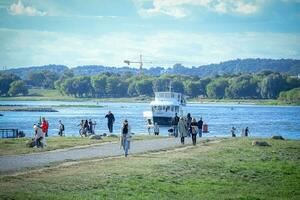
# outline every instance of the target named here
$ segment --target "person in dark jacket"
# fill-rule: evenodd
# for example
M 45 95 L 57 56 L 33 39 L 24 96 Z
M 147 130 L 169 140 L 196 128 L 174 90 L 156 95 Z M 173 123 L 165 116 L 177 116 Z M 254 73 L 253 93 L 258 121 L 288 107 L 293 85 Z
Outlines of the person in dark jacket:
M 192 118 L 190 113 L 188 113 L 186 118 L 188 133 L 188 137 L 192 136 L 191 135 L 191 126 Z
M 192 139 L 193 145 L 196 145 L 196 139 L 198 131 L 198 126 L 197 122 L 195 118 L 193 118 L 191 123 L 191 127 L 190 130 L 191 128 Z
M 199 121 L 197 123 L 198 129 L 199 137 L 202 137 L 202 127 L 203 125 L 202 116 Z
M 245 137 L 248 137 L 249 136 L 249 132 L 250 132 L 248 127 L 246 127 L 245 132 Z
M 172 124 L 175 138 L 176 137 L 178 137 L 178 128 L 179 116 L 178 118 L 177 113 L 175 113 L 175 116 L 172 120 Z
M 112 111 L 109 111 L 107 115 L 104 117 L 107 118 L 108 122 L 107 126 L 108 125 L 109 132 L 112 133 L 113 131 L 113 124 L 115 121 L 114 115 L 110 112 Z

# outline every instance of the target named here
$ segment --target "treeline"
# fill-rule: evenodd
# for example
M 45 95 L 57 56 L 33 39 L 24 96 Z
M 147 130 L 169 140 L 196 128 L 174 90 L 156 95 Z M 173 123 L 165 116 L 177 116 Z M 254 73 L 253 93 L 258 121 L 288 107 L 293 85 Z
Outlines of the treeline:
M 192 98 L 197 97 L 217 99 L 227 98 L 230 99 L 276 99 L 281 95 L 281 99 L 290 98 L 289 93 L 281 93 L 295 88 L 300 87 L 300 79 L 284 74 L 265 71 L 260 73 L 252 74 L 226 75 L 203 78 L 197 76 L 175 75 L 169 75 L 165 74 L 158 77 L 143 75 L 139 76 L 128 73 L 120 74 L 104 73 L 91 76 L 75 76 L 71 70 L 65 70 L 64 74 L 47 71 L 31 73 L 22 81 L 17 75 L 4 73 L 0 73 L 0 96 L 7 96 L 27 95 L 29 87 L 35 87 L 59 90 L 62 94 L 77 97 L 93 97 L 97 98 L 112 97 L 126 97 L 149 96 L 153 96 L 155 91 L 168 91 L 171 85 L 173 91 L 182 93 Z M 296 90 L 293 95 L 298 92 L 300 90 Z
M 154 92 L 159 91 L 168 91 L 171 85 L 173 91 L 183 93 L 190 97 L 200 97 L 218 99 L 226 98 L 233 99 L 277 99 L 281 91 L 287 91 L 294 88 L 300 87 L 300 81 L 298 78 L 289 76 L 284 74 L 268 72 L 261 72 L 263 73 L 251 74 L 229 75 L 211 77 L 202 79 L 196 76 L 168 75 L 161 75 L 160 77 L 144 76 L 137 76 L 129 74 L 118 75 L 106 73 L 92 76 L 65 77 L 55 82 L 55 86 L 61 93 L 77 97 L 134 97 L 142 95 L 149 96 L 153 96 Z

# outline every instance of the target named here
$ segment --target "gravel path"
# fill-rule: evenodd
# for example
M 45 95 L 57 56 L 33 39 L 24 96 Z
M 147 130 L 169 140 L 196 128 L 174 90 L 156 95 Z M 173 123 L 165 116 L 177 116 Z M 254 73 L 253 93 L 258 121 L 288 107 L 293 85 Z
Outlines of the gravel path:
M 4 156 L 0 157 L 0 172 L 4 172 L 21 170 L 26 168 L 44 166 L 51 164 L 49 163 L 83 159 L 98 158 L 108 157 L 115 156 L 119 156 L 124 154 L 120 147 L 119 143 L 109 143 L 97 146 L 93 146 L 77 149 L 66 149 L 64 150 L 44 152 L 32 154 L 11 156 Z M 165 139 L 160 139 L 146 140 L 132 141 L 131 146 L 130 153 L 141 153 L 149 151 L 158 150 L 173 147 L 180 145 L 180 138 L 169 138 Z M 188 137 L 186 143 L 191 143 L 191 139 Z

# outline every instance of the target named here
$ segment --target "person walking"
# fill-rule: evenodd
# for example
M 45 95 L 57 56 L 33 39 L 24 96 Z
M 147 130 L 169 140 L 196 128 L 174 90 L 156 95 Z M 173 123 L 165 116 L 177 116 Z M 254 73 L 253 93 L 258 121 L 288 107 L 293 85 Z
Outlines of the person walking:
M 107 115 L 106 113 L 105 119 L 106 117 L 108 121 L 107 125 L 110 133 L 113 133 L 113 124 L 115 121 L 114 115 L 110 112 L 112 111 L 109 111 Z
M 200 117 L 200 119 L 197 123 L 198 129 L 199 137 L 202 137 L 202 128 L 203 124 L 202 117 Z
M 60 119 L 59 122 L 59 131 L 58 135 L 61 136 L 65 135 L 64 134 L 64 129 L 65 131 L 64 125 L 61 121 Z
M 175 117 L 172 119 L 172 123 L 174 135 L 176 137 L 178 137 L 178 128 L 179 116 L 178 118 L 177 113 L 175 113 Z
M 190 113 L 188 113 L 186 119 L 187 124 L 187 128 L 188 132 L 187 133 L 189 138 L 191 135 L 191 126 L 192 118 Z
M 187 137 L 187 125 L 185 120 L 182 116 L 179 120 L 178 124 L 178 128 L 179 136 L 181 140 L 181 144 L 184 144 L 185 137 Z
M 125 119 L 122 126 L 121 131 L 120 141 L 121 143 L 121 147 L 123 147 L 124 152 L 126 158 L 128 156 L 128 152 L 130 148 L 130 144 L 132 137 L 131 128 L 128 123 L 128 121 L 129 120 Z
M 196 141 L 197 135 L 199 131 L 198 128 L 198 124 L 195 118 L 193 118 L 191 123 L 191 127 L 190 130 L 191 128 L 192 141 L 194 146 L 196 145 Z

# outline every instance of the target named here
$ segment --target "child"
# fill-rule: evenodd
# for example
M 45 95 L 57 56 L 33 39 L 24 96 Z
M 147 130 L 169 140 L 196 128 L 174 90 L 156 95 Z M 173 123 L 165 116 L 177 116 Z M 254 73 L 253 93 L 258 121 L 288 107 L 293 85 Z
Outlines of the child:
M 157 122 L 155 122 L 154 129 L 154 135 L 159 135 L 159 124 L 158 126 Z

